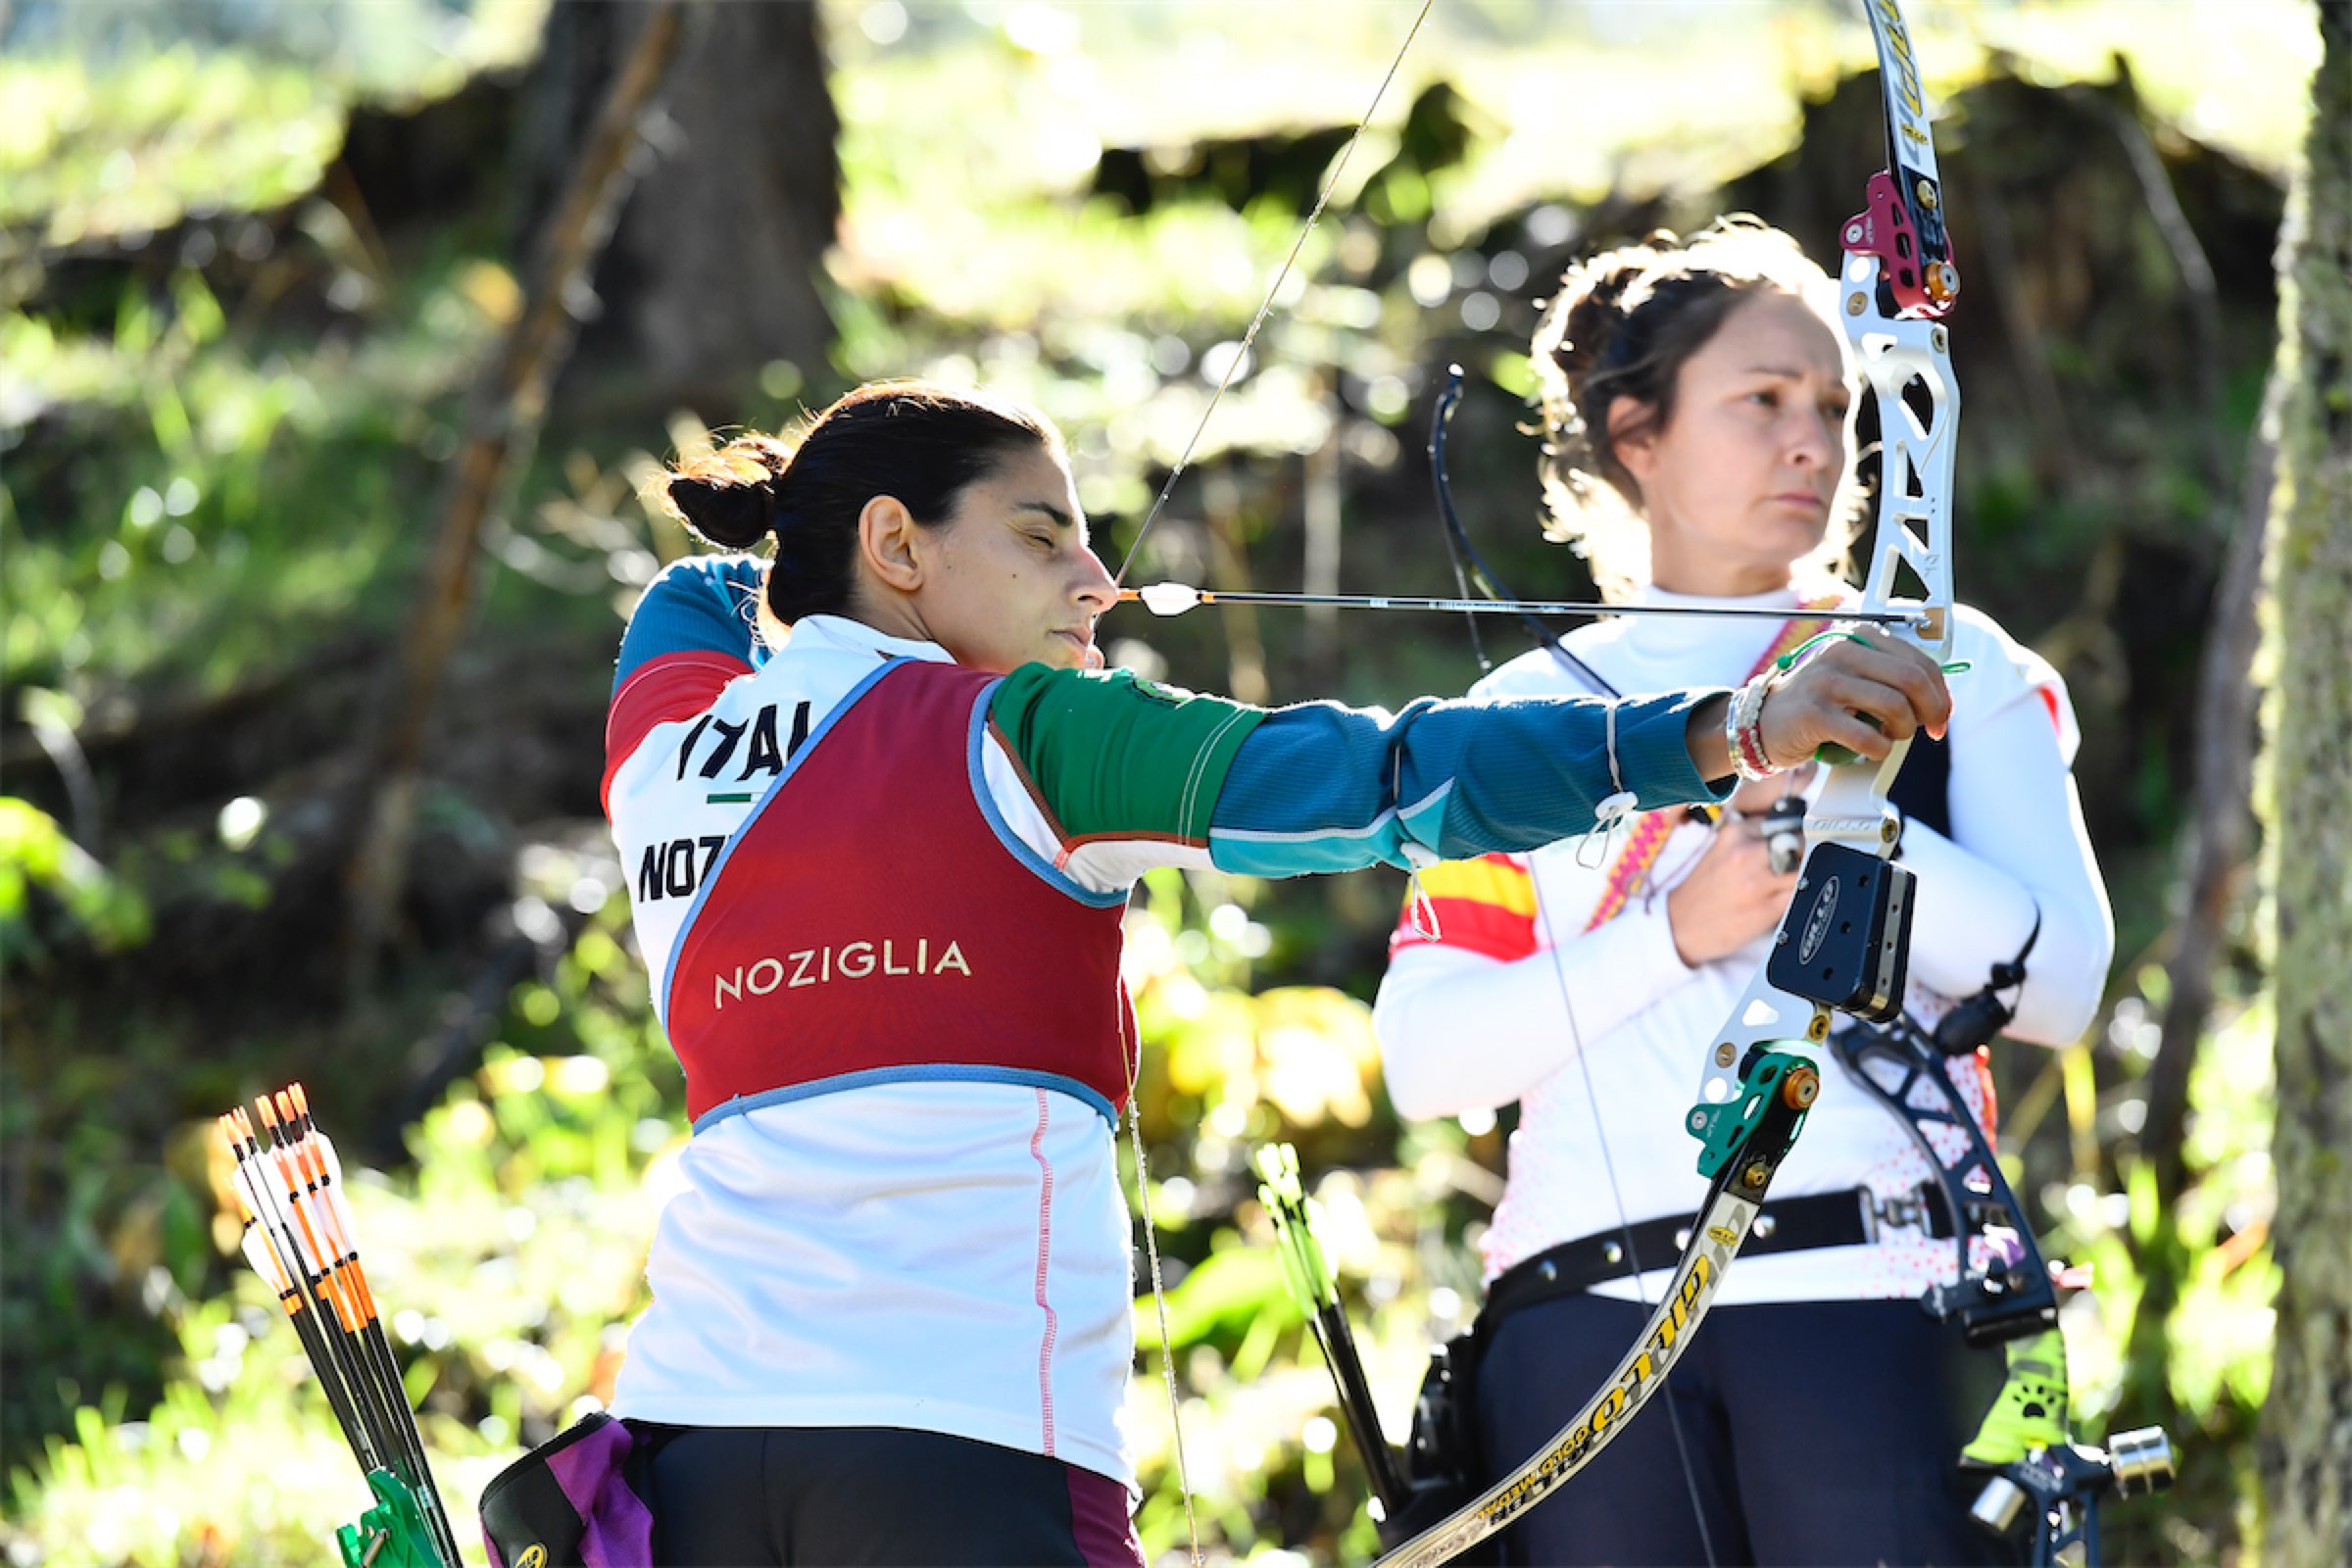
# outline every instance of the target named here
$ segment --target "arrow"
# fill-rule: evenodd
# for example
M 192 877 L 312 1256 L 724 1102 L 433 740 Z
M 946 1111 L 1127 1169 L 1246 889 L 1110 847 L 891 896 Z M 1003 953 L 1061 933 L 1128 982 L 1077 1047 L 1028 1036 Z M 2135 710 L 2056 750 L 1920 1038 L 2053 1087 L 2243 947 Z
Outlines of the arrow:
M 340 1192 L 340 1163 L 330 1141 L 317 1127 L 297 1084 L 254 1102 L 261 1127 L 240 1106 L 218 1119 L 219 1130 L 234 1160 L 233 1185 L 247 1258 L 280 1299 L 326 1393 L 335 1417 L 381 1505 L 338 1537 L 347 1561 L 427 1568 L 457 1568 L 462 1550 L 434 1485 L 422 1443 Z
M 1499 600 L 1418 596 L 1320 594 L 1232 590 L 1205 590 L 1180 583 L 1163 582 L 1138 589 L 1119 589 L 1119 602 L 1140 602 L 1156 616 L 1171 617 L 1199 607 L 1223 604 L 1407 611 L 1450 613 L 1552 616 L 1675 615 L 1716 618 L 1750 618 L 1786 622 L 1789 616 L 1788 609 Z M 1805 611 L 1805 618 L 1893 626 L 1925 625 L 1934 613 L 1925 607 L 1881 609 Z

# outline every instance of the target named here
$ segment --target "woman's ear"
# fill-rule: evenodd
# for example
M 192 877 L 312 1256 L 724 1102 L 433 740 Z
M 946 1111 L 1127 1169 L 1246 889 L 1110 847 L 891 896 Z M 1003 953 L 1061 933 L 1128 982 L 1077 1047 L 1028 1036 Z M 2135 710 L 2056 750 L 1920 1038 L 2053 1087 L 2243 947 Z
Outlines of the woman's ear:
M 858 515 L 860 555 L 869 572 L 882 585 L 901 593 L 912 593 L 921 586 L 925 572 L 919 547 L 920 525 L 901 500 L 883 494 L 869 499 Z
M 1612 401 L 1607 412 L 1606 424 L 1611 448 L 1620 463 L 1639 484 L 1647 485 L 1656 471 L 1656 444 L 1658 431 L 1654 408 L 1632 397 L 1619 397 Z

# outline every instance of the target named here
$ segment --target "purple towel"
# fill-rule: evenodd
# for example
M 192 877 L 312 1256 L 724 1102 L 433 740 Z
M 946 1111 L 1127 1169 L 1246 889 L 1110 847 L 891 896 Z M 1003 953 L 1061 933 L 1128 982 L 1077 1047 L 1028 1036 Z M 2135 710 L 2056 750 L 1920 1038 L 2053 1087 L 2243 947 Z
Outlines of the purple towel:
M 484 1544 L 492 1568 L 653 1568 L 653 1515 L 623 1471 L 635 1442 L 626 1424 L 594 1415 L 517 1462 L 493 1483 L 492 1492 L 506 1494 L 496 1506 L 489 1492 L 483 1498 Z M 516 1554 L 512 1560 L 491 1536 L 491 1517 L 495 1512 Z M 554 1483 L 555 1492 L 528 1477 L 534 1467 Z

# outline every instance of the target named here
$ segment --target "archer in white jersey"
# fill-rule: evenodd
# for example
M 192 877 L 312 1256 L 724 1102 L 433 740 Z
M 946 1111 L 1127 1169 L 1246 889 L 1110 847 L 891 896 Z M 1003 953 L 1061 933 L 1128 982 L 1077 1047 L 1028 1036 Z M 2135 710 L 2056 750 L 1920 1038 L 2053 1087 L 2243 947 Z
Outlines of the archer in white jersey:
M 1774 802 L 1808 789 L 1797 773 L 1741 788 L 1725 810 L 1643 812 L 1598 860 L 1559 848 L 1449 863 L 1422 873 L 1440 933 L 1400 919 L 1375 1013 L 1391 1094 L 1401 1114 L 1425 1117 L 1518 1104 L 1504 1194 L 1481 1242 L 1491 1293 L 1479 1335 L 1487 1472 L 1501 1475 L 1554 1433 L 1634 1335 L 1706 1189 L 1689 1142 L 1648 1135 L 1687 1105 L 1710 1038 L 1759 967 L 1796 880 L 1767 841 Z M 2002 1379 L 2000 1351 L 1972 1352 L 1916 1304 L 1923 1291 L 1954 1277 L 1955 1245 L 1919 1190 L 1931 1174 L 1905 1124 L 1826 1060 L 1827 1081 L 1701 1340 L 1667 1390 L 1575 1486 L 1557 1491 L 1515 1526 L 1505 1551 L 1528 1562 L 1975 1561 L 1994 1547 L 1965 1515 L 1974 1490 L 1956 1456 Z M 1544 388 L 1544 479 L 1552 532 L 1578 541 L 1607 598 L 1643 603 L 1785 612 L 1787 623 L 1640 615 L 1595 623 L 1494 671 L 1471 696 L 1654 691 L 1701 680 L 1736 685 L 1825 629 L 1807 615 L 1843 596 L 1832 568 L 1852 533 L 1844 344 L 1822 314 L 1829 281 L 1786 236 L 1749 222 L 1611 252 L 1571 270 L 1545 315 L 1533 355 Z M 2113 948 L 2108 907 L 2068 771 L 2078 733 L 2062 680 L 1984 615 L 1957 612 L 1950 745 L 1915 743 L 1893 797 L 1907 814 L 1899 855 L 1918 873 L 1908 1006 L 1929 1027 L 2032 944 L 2023 984 L 1998 991 L 2016 1039 L 2070 1043 L 2093 1016 Z M 1982 1049 L 1952 1062 L 1968 1113 L 1992 1130 L 1991 1081 Z

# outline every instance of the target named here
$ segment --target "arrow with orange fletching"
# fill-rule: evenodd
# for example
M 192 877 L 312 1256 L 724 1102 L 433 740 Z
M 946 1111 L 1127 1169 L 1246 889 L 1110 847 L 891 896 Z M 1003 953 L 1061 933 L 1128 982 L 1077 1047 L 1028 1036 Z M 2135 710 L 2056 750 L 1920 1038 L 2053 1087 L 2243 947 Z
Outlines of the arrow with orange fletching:
M 454 1531 L 434 1484 L 416 1419 L 359 1252 L 333 1145 L 312 1119 L 305 1094 L 298 1084 L 253 1102 L 260 1125 L 239 1106 L 216 1120 L 233 1163 L 232 1190 L 242 1227 L 241 1246 L 249 1262 L 273 1292 L 296 1331 L 340 1428 L 378 1503 L 337 1533 L 346 1568 L 458 1568 L 461 1558 Z

